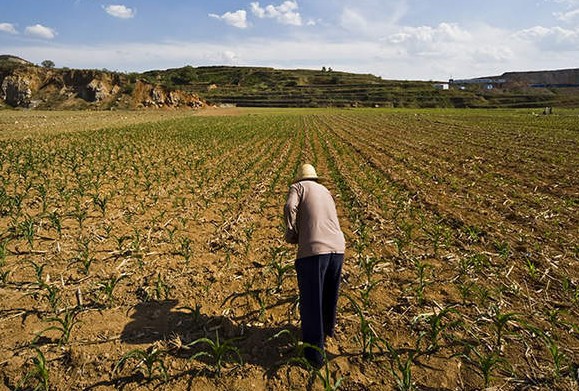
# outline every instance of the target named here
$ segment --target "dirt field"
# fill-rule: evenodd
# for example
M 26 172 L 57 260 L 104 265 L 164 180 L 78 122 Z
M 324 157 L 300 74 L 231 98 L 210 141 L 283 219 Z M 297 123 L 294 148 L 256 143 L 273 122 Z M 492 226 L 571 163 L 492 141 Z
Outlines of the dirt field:
M 210 109 L 206 111 L 74 112 L 0 111 L 0 389 L 99 390 L 123 389 L 224 390 L 475 390 L 493 387 L 497 390 L 576 390 L 579 386 L 579 178 L 579 111 L 560 111 L 554 116 L 535 115 L 529 110 L 278 110 Z M 288 185 L 302 162 L 313 163 L 335 196 L 347 244 L 336 339 L 328 341 L 326 366 L 316 371 L 300 363 L 297 288 L 293 266 L 295 248 L 284 243 L 282 211 Z

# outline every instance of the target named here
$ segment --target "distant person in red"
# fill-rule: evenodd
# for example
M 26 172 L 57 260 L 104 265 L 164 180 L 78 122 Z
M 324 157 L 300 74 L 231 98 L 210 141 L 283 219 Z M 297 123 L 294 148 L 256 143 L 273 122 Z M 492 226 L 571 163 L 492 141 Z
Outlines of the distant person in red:
M 307 347 L 304 351 L 305 357 L 312 365 L 319 367 L 323 365 L 323 352 L 325 337 L 333 337 L 336 320 L 336 312 L 342 265 L 344 260 L 345 242 L 338 219 L 334 200 L 328 189 L 318 182 L 318 177 L 314 167 L 308 163 L 299 168 L 295 181 L 290 187 L 284 210 L 286 228 L 285 239 L 288 243 L 297 244 L 298 248 L 295 264 L 297 275 L 300 299 L 300 310 L 302 338 L 305 343 L 319 347 L 321 351 Z

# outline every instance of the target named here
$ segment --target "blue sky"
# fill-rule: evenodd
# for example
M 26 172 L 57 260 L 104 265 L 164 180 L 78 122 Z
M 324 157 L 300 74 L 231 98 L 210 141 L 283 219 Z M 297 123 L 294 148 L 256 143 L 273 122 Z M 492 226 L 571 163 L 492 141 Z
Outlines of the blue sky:
M 13 54 L 37 63 L 50 59 L 59 67 L 82 68 L 104 68 L 120 71 L 140 71 L 191 66 L 216 65 L 264 66 L 286 69 L 331 67 L 335 70 L 375 74 L 386 79 L 441 80 L 495 75 L 510 71 L 579 68 L 579 0 L 267 0 L 263 1 L 137 0 L 0 0 L 0 54 Z

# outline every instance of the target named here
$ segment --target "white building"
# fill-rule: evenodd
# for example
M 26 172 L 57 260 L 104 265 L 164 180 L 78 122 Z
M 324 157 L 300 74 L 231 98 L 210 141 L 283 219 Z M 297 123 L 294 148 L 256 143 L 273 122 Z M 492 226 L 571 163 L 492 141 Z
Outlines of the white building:
M 439 83 L 434 85 L 434 88 L 438 90 L 449 90 L 449 83 Z

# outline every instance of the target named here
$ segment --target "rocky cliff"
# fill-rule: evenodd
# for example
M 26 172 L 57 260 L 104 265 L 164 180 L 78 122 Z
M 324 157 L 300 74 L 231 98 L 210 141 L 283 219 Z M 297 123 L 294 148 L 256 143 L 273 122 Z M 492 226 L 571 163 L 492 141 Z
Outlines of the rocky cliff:
M 521 86 L 543 85 L 564 86 L 579 86 L 579 68 L 569 69 L 545 71 L 513 72 L 504 73 L 501 77 L 509 82 L 509 83 Z
M 13 61 L 0 63 L 0 103 L 13 107 L 48 109 L 104 109 L 169 108 L 201 108 L 205 103 L 195 94 L 178 90 L 173 90 L 161 85 L 155 85 L 148 82 L 139 80 L 138 75 L 130 75 L 108 71 L 88 70 L 59 69 L 40 67 L 27 63 L 18 63 Z

